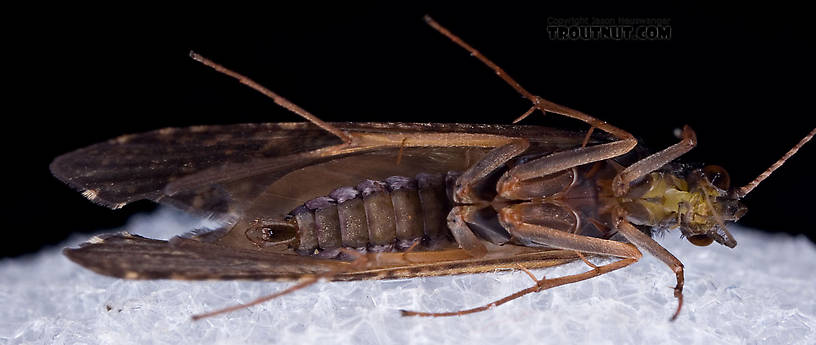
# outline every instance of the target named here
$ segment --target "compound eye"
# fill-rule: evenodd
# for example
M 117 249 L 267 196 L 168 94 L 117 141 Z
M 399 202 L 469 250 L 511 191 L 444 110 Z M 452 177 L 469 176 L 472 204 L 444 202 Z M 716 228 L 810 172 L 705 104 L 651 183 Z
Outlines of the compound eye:
M 687 237 L 687 240 L 694 245 L 702 247 L 710 245 L 714 240 L 714 238 L 710 236 L 706 235 L 695 235 Z
M 726 170 L 722 167 L 717 165 L 708 165 L 703 168 L 703 172 L 708 180 L 715 186 L 721 190 L 728 191 L 730 186 L 730 177 Z

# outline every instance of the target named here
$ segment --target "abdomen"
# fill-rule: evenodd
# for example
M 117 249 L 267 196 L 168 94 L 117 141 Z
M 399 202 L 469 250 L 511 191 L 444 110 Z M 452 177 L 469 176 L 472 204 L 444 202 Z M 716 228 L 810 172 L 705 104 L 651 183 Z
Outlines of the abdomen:
M 298 239 L 294 246 L 297 252 L 308 255 L 320 254 L 330 256 L 334 256 L 340 247 L 380 251 L 402 250 L 423 239 L 426 245 L 432 245 L 436 241 L 447 241 L 449 234 L 445 220 L 451 206 L 446 191 L 445 174 L 423 174 L 412 177 L 394 176 L 381 180 L 365 180 L 354 186 L 342 186 L 324 196 L 310 200 L 290 213 L 291 219 L 297 227 Z

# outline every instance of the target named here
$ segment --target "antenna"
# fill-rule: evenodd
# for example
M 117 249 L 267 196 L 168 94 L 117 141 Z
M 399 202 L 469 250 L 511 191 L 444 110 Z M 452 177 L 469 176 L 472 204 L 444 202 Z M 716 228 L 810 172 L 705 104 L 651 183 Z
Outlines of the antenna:
M 737 189 L 737 194 L 741 199 L 749 193 L 765 179 L 771 175 L 776 170 L 784 164 L 786 160 L 795 154 L 799 149 L 816 135 L 816 127 L 802 139 L 782 157 L 752 181 L 744 186 Z

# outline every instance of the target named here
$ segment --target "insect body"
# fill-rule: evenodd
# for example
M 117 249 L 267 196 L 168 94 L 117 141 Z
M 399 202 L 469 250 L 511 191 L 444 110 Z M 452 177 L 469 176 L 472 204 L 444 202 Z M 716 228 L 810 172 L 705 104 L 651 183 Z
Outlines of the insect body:
M 254 304 L 295 290 L 323 278 L 335 280 L 406 277 L 481 272 L 502 268 L 528 269 L 551 266 L 582 258 L 592 269 L 583 273 L 558 278 L 535 280 L 534 286 L 481 307 L 450 313 L 403 312 L 407 315 L 432 316 L 457 315 L 484 310 L 530 293 L 594 277 L 636 262 L 645 250 L 667 264 L 676 274 L 675 296 L 680 300 L 675 316 L 680 312 L 684 279 L 682 263 L 650 237 L 653 230 L 678 228 L 693 244 L 706 245 L 714 241 L 733 248 L 737 244 L 724 225 L 746 213 L 739 200 L 816 134 L 816 128 L 756 180 L 741 188 L 731 188 L 724 169 L 712 166 L 700 169 L 671 163 L 696 145 L 696 136 L 689 127 L 683 129 L 679 143 L 627 165 L 622 161 L 638 143 L 631 134 L 598 119 L 531 94 L 484 56 L 428 17 L 427 23 L 477 57 L 533 104 L 517 121 L 537 110 L 577 119 L 591 126 L 585 134 L 534 126 L 498 125 L 365 123 L 327 123 L 251 80 L 192 52 L 191 57 L 271 97 L 276 103 L 306 118 L 310 123 L 254 124 L 168 129 L 122 137 L 63 155 L 52 162 L 51 171 L 91 200 L 115 208 L 135 200 L 148 199 L 222 217 L 225 227 L 209 232 L 196 232 L 164 242 L 127 234 L 106 235 L 64 253 L 74 261 L 101 274 L 134 279 L 304 279 L 289 290 L 248 303 Z M 583 254 L 620 258 L 600 267 L 587 260 Z
M 467 192 L 457 183 L 462 171 L 432 174 L 420 173 L 416 177 L 390 176 L 381 181 L 365 180 L 354 186 L 344 186 L 306 202 L 289 213 L 287 224 L 292 228 L 268 226 L 250 229 L 255 237 L 259 246 L 286 244 L 305 255 L 336 256 L 340 247 L 354 248 L 363 251 L 389 251 L 408 248 L 416 241 L 424 239 L 428 247 L 434 247 L 450 237 L 449 228 L 456 227 L 456 213 L 472 209 L 473 215 L 464 220 L 468 227 L 463 233 L 475 233 L 479 238 L 498 245 L 510 243 L 531 246 L 536 245 L 511 236 L 507 229 L 512 226 L 507 219 L 522 217 L 522 222 L 549 226 L 564 232 L 608 238 L 613 235 L 612 209 L 624 210 L 628 220 L 649 234 L 652 228 L 668 229 L 682 227 L 684 234 L 695 244 L 710 243 L 715 240 L 732 248 L 737 244 L 725 228 L 718 228 L 723 220 L 736 220 L 746 211 L 737 199 L 727 199 L 728 186 L 721 183 L 718 187 L 708 181 L 726 180 L 725 172 L 715 167 L 700 169 L 667 169 L 649 174 L 621 196 L 615 196 L 611 184 L 614 176 L 624 168 L 612 160 L 572 168 L 513 185 L 494 179 L 481 184 L 473 192 L 479 197 L 463 204 L 464 196 L 454 200 L 452 191 Z M 522 166 L 532 158 L 528 156 L 497 168 L 498 173 L 507 173 L 511 166 Z M 450 224 L 445 220 L 452 208 L 456 210 L 451 216 Z M 297 179 L 302 172 L 296 172 L 289 179 Z

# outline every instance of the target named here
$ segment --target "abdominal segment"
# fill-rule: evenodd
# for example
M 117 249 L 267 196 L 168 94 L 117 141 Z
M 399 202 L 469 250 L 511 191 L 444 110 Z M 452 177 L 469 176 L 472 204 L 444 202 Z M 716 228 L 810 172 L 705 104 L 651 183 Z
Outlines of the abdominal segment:
M 395 176 L 389 177 L 382 181 L 372 180 L 365 180 L 354 186 L 339 187 L 327 195 L 312 199 L 289 213 L 298 228 L 297 234 L 298 240 L 294 246 L 297 252 L 307 255 L 335 256 L 341 247 L 373 252 L 404 250 L 416 242 L 422 240 L 423 244 L 431 245 L 435 242 L 448 239 L 450 235 L 445 219 L 451 207 L 446 190 L 446 176 L 442 174 L 428 174 L 422 173 L 413 177 Z

